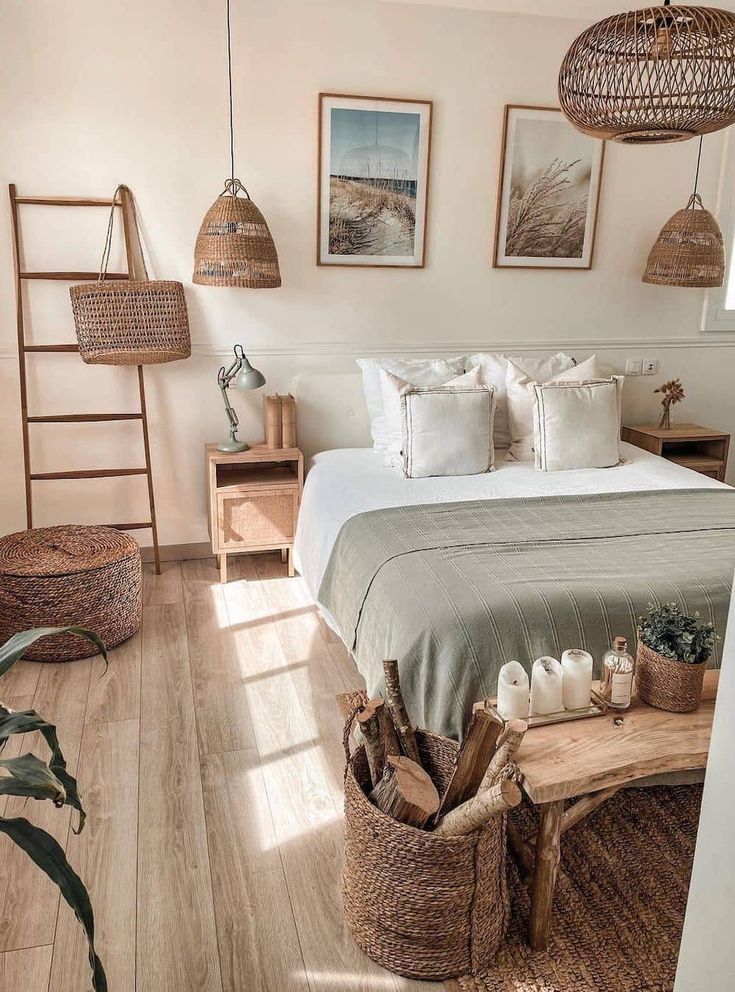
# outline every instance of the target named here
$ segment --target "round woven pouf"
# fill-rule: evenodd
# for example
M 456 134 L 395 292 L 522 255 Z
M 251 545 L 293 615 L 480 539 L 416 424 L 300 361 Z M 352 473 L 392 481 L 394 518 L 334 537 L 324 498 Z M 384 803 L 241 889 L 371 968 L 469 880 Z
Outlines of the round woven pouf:
M 132 538 L 110 527 L 65 525 L 22 531 L 0 538 L 0 644 L 16 633 L 30 628 L 53 626 L 81 626 L 95 631 L 110 649 L 133 635 L 140 626 L 142 613 L 142 571 L 140 549 Z M 69 634 L 39 639 L 25 654 L 27 659 L 50 662 L 75 660 L 97 653 L 95 646 L 84 638 Z

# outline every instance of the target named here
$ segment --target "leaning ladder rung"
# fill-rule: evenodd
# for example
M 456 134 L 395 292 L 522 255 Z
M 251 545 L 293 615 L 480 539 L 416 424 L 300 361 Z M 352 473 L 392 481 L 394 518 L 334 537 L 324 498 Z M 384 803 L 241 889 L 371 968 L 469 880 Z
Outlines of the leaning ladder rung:
M 141 475 L 147 474 L 146 468 L 119 468 L 117 469 L 98 469 L 80 470 L 64 472 L 40 473 L 31 473 L 30 478 L 33 480 L 60 480 L 83 479 L 114 477 L 124 476 Z
M 79 348 L 78 344 L 58 344 L 56 345 L 24 345 L 23 351 L 27 353 L 79 353 Z
M 124 523 L 107 524 L 102 526 L 107 526 L 113 529 L 122 530 L 133 530 L 152 529 L 152 521 L 146 522 Z
M 75 197 L 41 197 L 15 197 L 15 203 L 20 204 L 27 204 L 61 206 L 107 207 L 115 206 L 119 207 L 122 203 L 118 200 L 84 197 L 79 198 Z
M 87 414 L 74 414 L 39 416 L 29 416 L 27 419 L 28 423 L 82 423 L 139 420 L 142 420 L 142 413 L 89 413 Z
M 76 272 L 50 271 L 31 272 L 19 272 L 20 279 L 27 280 L 47 280 L 70 281 L 99 281 L 99 272 L 90 272 L 86 271 Z M 105 281 L 116 280 L 126 280 L 130 278 L 127 273 L 111 273 L 109 272 L 105 274 Z

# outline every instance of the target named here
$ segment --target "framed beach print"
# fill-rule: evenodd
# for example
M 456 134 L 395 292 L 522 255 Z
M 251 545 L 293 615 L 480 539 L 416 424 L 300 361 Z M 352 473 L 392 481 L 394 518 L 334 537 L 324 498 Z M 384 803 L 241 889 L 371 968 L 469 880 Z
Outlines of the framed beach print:
M 321 93 L 319 100 L 319 172 L 317 246 L 317 265 L 420 267 L 424 266 L 432 105 L 431 101 L 415 101 Z
M 604 142 L 578 133 L 558 109 L 508 105 L 505 111 L 493 265 L 499 267 L 591 269 L 596 223 L 604 155 Z

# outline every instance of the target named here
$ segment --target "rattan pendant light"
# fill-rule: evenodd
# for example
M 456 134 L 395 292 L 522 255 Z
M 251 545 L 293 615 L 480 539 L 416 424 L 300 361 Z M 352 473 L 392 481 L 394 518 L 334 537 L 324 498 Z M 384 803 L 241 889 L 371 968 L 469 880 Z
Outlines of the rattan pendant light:
M 665 4 L 611 16 L 591 26 L 574 41 L 563 60 L 559 76 L 559 96 L 561 109 L 575 128 L 589 136 L 632 144 L 679 141 L 724 128 L 735 122 L 735 14 L 727 10 L 690 6 L 670 6 L 667 0 Z
M 235 177 L 230 1 L 226 0 L 229 97 L 230 156 L 231 172 L 223 190 L 205 215 L 195 244 L 193 283 L 226 287 L 263 288 L 275 288 L 281 285 L 277 251 L 266 221 L 239 179 Z
M 697 190 L 702 143 L 700 138 L 694 189 L 686 207 L 678 211 L 666 222 L 649 254 L 642 282 L 650 284 L 699 288 L 719 287 L 723 284 L 725 271 L 724 247 L 722 233 L 714 216 L 704 208 Z

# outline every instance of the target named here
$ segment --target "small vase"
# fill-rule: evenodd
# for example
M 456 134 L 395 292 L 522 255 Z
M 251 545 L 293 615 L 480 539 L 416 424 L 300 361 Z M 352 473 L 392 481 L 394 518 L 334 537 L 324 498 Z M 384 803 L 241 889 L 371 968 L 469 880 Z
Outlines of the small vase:
M 662 413 L 659 424 L 658 426 L 660 430 L 671 430 L 670 407 L 665 407 Z
M 701 699 L 706 662 L 692 664 L 668 658 L 654 651 L 640 641 L 638 643 L 635 682 L 638 696 L 644 703 L 669 712 L 684 713 L 696 710 Z

